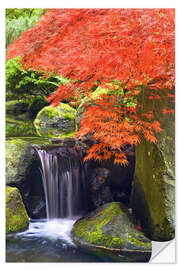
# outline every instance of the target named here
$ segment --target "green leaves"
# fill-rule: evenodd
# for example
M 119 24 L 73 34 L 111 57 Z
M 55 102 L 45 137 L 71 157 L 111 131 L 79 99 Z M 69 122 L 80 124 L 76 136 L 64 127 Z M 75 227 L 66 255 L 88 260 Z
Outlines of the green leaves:
M 60 84 L 63 83 L 68 80 L 65 79 L 52 73 L 48 76 L 50 77 L 45 77 L 44 74 L 37 71 L 31 71 L 30 69 L 26 70 L 23 69 L 21 63 L 18 61 L 22 58 L 21 57 L 17 57 L 9 60 L 6 63 L 6 87 L 7 99 L 17 98 L 19 99 L 28 95 L 38 95 L 46 96 L 48 95 L 57 89 Z
M 44 13 L 44 9 L 6 9 L 6 47 L 10 44 L 16 39 L 25 31 L 31 28 L 38 20 L 40 15 L 41 15 Z

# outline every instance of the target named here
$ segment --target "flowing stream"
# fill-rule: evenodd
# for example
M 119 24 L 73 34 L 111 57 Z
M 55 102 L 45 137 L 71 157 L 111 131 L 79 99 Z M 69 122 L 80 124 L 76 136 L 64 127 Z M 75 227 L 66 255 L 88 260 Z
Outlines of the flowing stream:
M 86 193 L 86 182 L 84 169 L 81 160 L 78 156 L 67 152 L 69 151 L 63 152 L 61 148 L 54 151 L 49 151 L 41 149 L 36 149 L 38 155 L 41 162 L 41 171 L 46 203 L 46 219 L 31 220 L 28 230 L 20 233 L 13 234 L 9 234 L 7 238 L 8 247 L 7 254 L 7 261 L 12 262 L 16 261 L 35 262 L 90 262 L 103 261 L 95 256 L 87 253 L 76 246 L 71 239 L 71 231 L 75 221 L 86 212 L 86 202 L 87 198 Z
M 72 217 L 82 214 L 85 209 L 85 205 L 86 181 L 83 168 L 83 165 L 80 159 L 76 156 L 71 155 L 63 157 L 61 151 L 53 153 L 49 153 L 44 150 L 37 150 L 41 163 L 42 170 L 41 171 L 46 202 L 46 214 L 48 220 L 60 218 L 67 218 L 72 219 Z
M 87 212 L 87 202 L 86 171 L 79 155 L 72 149 L 66 149 L 58 148 L 56 149 L 36 149 L 39 158 L 41 162 L 41 167 L 40 169 L 43 183 L 46 205 L 46 218 L 30 220 L 29 228 L 24 232 L 8 234 L 7 236 L 6 253 L 6 261 L 9 262 L 114 262 L 113 257 L 111 258 L 99 253 L 90 253 L 74 244 L 71 236 L 71 232 L 73 225 L 76 220 Z M 131 253 L 117 255 L 119 256 L 119 261 L 128 262 L 132 260 L 139 261 L 139 255 Z

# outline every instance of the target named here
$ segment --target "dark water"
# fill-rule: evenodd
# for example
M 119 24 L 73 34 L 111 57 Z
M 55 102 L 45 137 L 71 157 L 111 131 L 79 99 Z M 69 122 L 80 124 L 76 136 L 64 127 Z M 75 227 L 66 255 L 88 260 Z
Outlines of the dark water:
M 112 255 L 112 257 L 107 257 L 107 255 L 102 253 L 100 254 L 89 253 L 85 250 L 78 247 L 74 244 L 71 238 L 71 231 L 73 224 L 77 218 L 73 219 L 55 219 L 50 221 L 44 220 L 32 221 L 27 231 L 20 233 L 9 234 L 7 237 L 6 248 L 6 261 L 9 262 L 76 262 L 116 262 L 145 262 L 150 260 L 150 254 L 124 253 L 117 255 L 114 260 Z

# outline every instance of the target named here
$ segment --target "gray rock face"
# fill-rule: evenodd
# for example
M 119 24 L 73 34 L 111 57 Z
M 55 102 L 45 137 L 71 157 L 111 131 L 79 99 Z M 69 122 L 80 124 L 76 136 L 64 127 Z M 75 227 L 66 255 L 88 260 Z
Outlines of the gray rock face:
M 97 168 L 93 170 L 89 183 L 89 192 L 90 200 L 92 204 L 92 207 L 93 209 L 98 207 L 104 204 L 105 203 L 113 201 L 113 199 L 110 188 L 110 183 L 108 178 L 109 174 L 110 173 L 108 169 L 104 168 Z
M 143 255 L 139 261 L 145 261 L 150 258 L 151 252 L 151 241 L 140 231 L 136 227 L 133 223 L 132 217 L 129 215 L 128 210 L 123 204 L 115 202 L 111 203 L 108 203 L 100 207 L 94 211 L 88 214 L 84 217 L 80 219 L 74 224 L 72 232 L 72 236 L 75 243 L 79 246 L 92 251 L 95 249 L 99 251 L 103 250 L 107 256 L 111 256 L 110 253 L 114 252 L 117 258 L 119 254 L 123 255 L 123 252 L 135 252 L 139 254 Z
M 25 181 L 27 175 L 31 164 L 33 159 L 33 150 L 30 144 L 29 143 L 22 140 L 9 140 L 7 141 L 6 142 L 6 183 L 7 185 L 16 186 Z
M 45 218 L 46 216 L 45 200 L 44 196 L 44 192 L 42 184 L 41 174 L 39 170 L 40 164 L 35 152 L 30 143 L 24 141 L 20 139 L 15 140 L 8 140 L 6 143 L 6 183 L 8 186 L 17 187 L 20 192 L 28 214 L 32 218 Z
M 135 180 L 133 186 L 131 200 L 131 204 L 136 217 L 140 221 L 142 226 L 147 232 L 152 240 L 161 241 L 167 241 L 174 238 L 175 222 L 175 216 L 174 212 L 175 204 L 175 152 L 174 129 L 174 117 L 171 115 L 162 115 L 162 109 L 168 107 L 169 98 L 166 98 L 167 93 L 164 89 L 161 95 L 161 99 L 153 104 L 153 110 L 155 117 L 161 124 L 163 131 L 157 135 L 157 145 L 143 140 L 142 142 L 136 149 L 136 157 Z M 143 104 L 146 109 L 152 109 L 152 102 L 148 98 L 144 90 L 138 97 L 140 103 Z M 143 103 L 141 102 L 143 97 Z
M 119 201 L 128 205 L 132 186 L 132 182 L 134 177 L 135 161 L 135 155 L 133 147 L 130 151 L 133 155 L 128 155 L 127 158 L 129 162 L 129 165 L 124 167 L 124 166 L 118 164 L 114 164 L 114 163 L 113 159 L 105 160 L 103 160 L 99 165 L 99 162 L 94 161 L 90 161 L 91 165 L 92 168 L 96 168 L 100 167 L 104 168 L 109 171 L 108 178 L 108 182 L 110 186 L 112 196 L 114 201 Z

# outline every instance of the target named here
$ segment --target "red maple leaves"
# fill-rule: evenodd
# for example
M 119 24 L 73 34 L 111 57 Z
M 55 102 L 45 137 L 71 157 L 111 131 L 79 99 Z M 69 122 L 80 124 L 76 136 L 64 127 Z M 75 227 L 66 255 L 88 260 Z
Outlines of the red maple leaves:
M 22 34 L 8 49 L 7 59 L 20 55 L 23 57 L 21 61 L 24 66 L 48 72 L 54 72 L 70 79 L 70 83 L 59 86 L 61 87 L 47 99 L 55 106 L 63 99 L 70 100 L 74 97 L 77 101 L 87 95 L 93 104 L 86 108 L 85 116 L 81 123 L 81 127 L 77 134 L 80 138 L 90 133 L 96 142 L 90 150 L 85 160 L 92 158 L 98 160 L 107 159 L 113 156 L 114 162 L 126 165 L 127 161 L 122 149 L 126 144 L 137 145 L 141 140 L 141 135 L 151 142 L 156 142 L 155 133 L 161 130 L 159 123 L 153 119 L 153 112 L 144 112 L 142 116 L 144 120 L 140 119 L 137 115 L 135 106 L 126 106 L 123 100 L 136 97 L 139 93 L 138 85 L 146 85 L 149 92 L 149 99 L 160 100 L 160 95 L 150 93 L 154 90 L 161 91 L 166 88 L 172 89 L 174 85 L 175 75 L 174 47 L 175 37 L 174 33 L 175 29 L 175 9 L 52 9 L 47 12 L 43 19 L 32 28 Z M 89 94 L 98 86 L 109 88 L 107 82 L 119 81 L 114 90 L 111 82 L 112 92 L 110 96 L 102 95 L 100 99 L 94 101 Z M 118 93 L 121 88 L 125 92 L 122 98 Z M 162 113 L 173 113 L 166 108 Z M 173 100 L 172 93 L 168 98 Z M 139 107 L 144 104 L 138 104 Z

